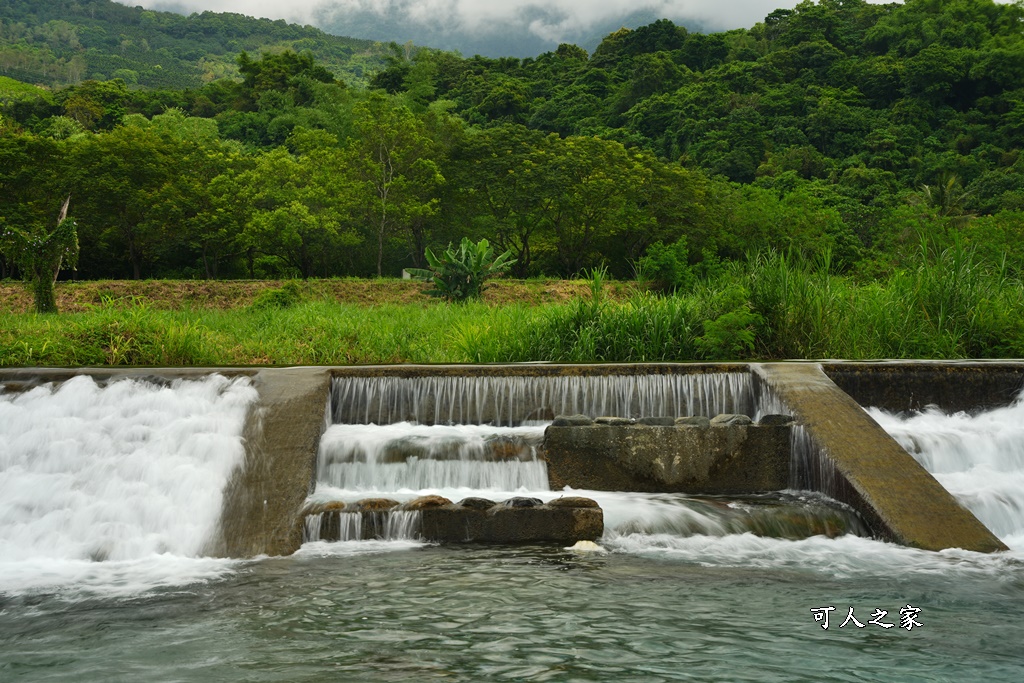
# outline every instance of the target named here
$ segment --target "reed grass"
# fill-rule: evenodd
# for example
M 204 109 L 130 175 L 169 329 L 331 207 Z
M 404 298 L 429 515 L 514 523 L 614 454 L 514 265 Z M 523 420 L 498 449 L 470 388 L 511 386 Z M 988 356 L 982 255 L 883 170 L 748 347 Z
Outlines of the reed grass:
M 158 310 L 141 301 L 108 301 L 86 312 L 51 315 L 0 312 L 0 366 L 91 366 L 114 365 L 189 366 L 550 361 L 555 362 L 629 362 L 813 358 L 1018 358 L 1024 355 L 1024 287 L 997 264 L 983 263 L 969 248 L 957 243 L 940 253 L 923 247 L 917 267 L 893 273 L 887 279 L 861 284 L 833 273 L 827 258 L 811 263 L 776 253 L 761 254 L 673 296 L 639 292 L 623 298 L 607 299 L 602 273 L 592 274 L 589 292 L 567 302 L 538 305 L 434 302 L 362 305 L 319 299 L 230 309 Z

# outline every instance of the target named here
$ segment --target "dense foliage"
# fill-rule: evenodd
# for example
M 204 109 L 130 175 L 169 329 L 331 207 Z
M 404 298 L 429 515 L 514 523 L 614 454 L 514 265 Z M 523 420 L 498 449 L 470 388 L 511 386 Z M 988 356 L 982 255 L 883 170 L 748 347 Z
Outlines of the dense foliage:
M 489 59 L 394 46 L 368 88 L 356 87 L 316 51 L 242 52 L 235 60 L 238 76 L 197 87 L 138 88 L 131 78 L 95 79 L 52 91 L 0 80 L 0 219 L 14 224 L 71 194 L 81 247 L 78 277 L 228 277 L 396 275 L 403 267 L 424 267 L 427 248 L 485 238 L 500 251 L 511 251 L 514 276 L 575 275 L 602 265 L 619 278 L 643 274 L 665 290 L 686 290 L 718 276 L 729 263 L 768 250 L 822 261 L 865 282 L 916 269 L 922 241 L 936 254 L 959 242 L 1015 278 L 1024 264 L 1024 6 L 981 0 L 910 0 L 904 4 L 878 5 L 856 0 L 821 0 L 774 12 L 753 28 L 703 35 L 665 21 L 608 35 L 592 55 L 570 44 L 532 59 Z M 207 14 L 186 18 L 142 12 L 167 35 L 191 35 L 188 28 L 225 21 L 224 37 L 249 27 L 243 17 Z M 758 321 L 739 304 L 698 330 L 707 348 Z M 27 18 L 31 8 L 71 4 L 3 2 Z M 106 3 L 82 1 L 76 11 L 115 11 Z M 0 277 L 19 274 L 10 256 L 0 259 Z M 104 54 L 132 53 L 109 45 Z
M 228 13 L 205 12 L 188 16 L 127 6 L 111 0 L 0 0 L 0 74 L 32 83 L 50 86 L 74 85 L 85 79 L 102 80 L 119 78 L 129 84 L 158 88 L 196 88 L 215 79 L 238 74 L 235 58 L 240 50 L 277 52 L 286 49 L 311 52 L 317 60 L 350 82 L 361 82 L 365 72 L 378 68 L 385 48 L 374 42 L 330 35 L 315 28 Z

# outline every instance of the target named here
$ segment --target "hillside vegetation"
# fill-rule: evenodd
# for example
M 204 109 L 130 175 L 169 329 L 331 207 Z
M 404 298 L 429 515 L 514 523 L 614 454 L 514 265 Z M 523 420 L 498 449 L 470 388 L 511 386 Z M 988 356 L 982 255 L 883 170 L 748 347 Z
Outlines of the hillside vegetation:
M 379 67 L 386 48 L 378 43 L 330 35 L 316 28 L 228 13 L 204 12 L 185 17 L 174 13 L 150 11 L 107 0 L 0 0 L 0 74 L 35 84 L 56 87 L 77 84 L 84 80 L 122 79 L 127 85 L 155 88 L 195 88 L 219 78 L 237 76 L 235 60 L 240 51 L 278 51 L 286 49 L 307 51 L 336 75 L 349 82 L 362 83 L 366 73 Z
M 422 265 L 424 252 L 470 236 L 512 252 L 515 277 L 573 276 L 605 266 L 612 278 L 640 277 L 662 291 L 686 291 L 762 254 L 788 255 L 848 276 L 859 286 L 917 271 L 955 246 L 1001 281 L 1016 281 L 1024 264 L 1024 6 L 981 0 L 918 0 L 880 6 L 856 0 L 823 0 L 773 12 L 750 29 L 699 35 L 665 20 L 608 35 L 592 54 L 569 44 L 531 59 L 464 57 L 439 50 L 392 48 L 365 88 L 345 80 L 314 50 L 231 54 L 238 76 L 202 85 L 139 88 L 104 65 L 101 78 L 46 92 L 4 80 L 0 85 L 0 278 L 22 275 L 17 254 L 36 236 L 48 234 L 67 195 L 80 246 L 77 278 L 264 278 L 396 275 L 405 267 Z M 77 4 L 4 2 L 13 17 L 48 17 L 41 8 L 69 7 L 62 16 L 129 16 L 147 36 L 162 35 L 226 50 L 256 43 L 258 31 L 294 33 L 292 47 L 302 48 L 306 29 L 227 15 L 178 17 L 85 0 Z M 99 43 L 75 29 L 76 40 L 113 62 L 132 53 L 144 33 L 130 33 L 123 48 L 107 28 Z M 17 30 L 41 36 L 59 27 L 55 18 Z

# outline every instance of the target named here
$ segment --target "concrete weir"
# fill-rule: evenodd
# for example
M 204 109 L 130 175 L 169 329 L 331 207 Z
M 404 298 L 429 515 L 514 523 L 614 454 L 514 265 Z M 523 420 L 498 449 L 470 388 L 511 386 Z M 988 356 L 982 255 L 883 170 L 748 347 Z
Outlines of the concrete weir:
M 432 366 L 138 369 L 0 369 L 0 384 L 8 391 L 24 390 L 42 382 L 61 382 L 84 373 L 101 382 L 125 378 L 162 382 L 218 374 L 250 377 L 259 397 L 245 424 L 246 458 L 225 491 L 220 532 L 208 545 L 209 554 L 232 557 L 291 554 L 303 543 L 305 506 L 316 482 L 317 452 L 327 423 L 384 424 L 412 420 L 422 424 L 469 423 L 514 426 L 529 420 L 549 420 L 557 415 L 586 414 L 582 422 L 549 426 L 538 456 L 546 461 L 551 488 L 702 493 L 750 493 L 791 488 L 815 489 L 855 508 L 877 536 L 930 551 L 953 547 L 989 553 L 1006 547 L 869 417 L 862 405 L 902 410 L 933 402 L 958 411 L 1011 402 L 1024 381 L 1024 363 L 793 363 L 711 364 Z M 495 510 L 486 517 L 455 505 L 422 511 L 423 532 L 428 538 L 494 541 L 519 538 L 507 522 L 542 513 Z M 592 536 L 600 510 L 564 509 L 547 511 L 578 525 L 586 520 Z M 745 413 L 741 420 L 709 420 L 719 413 Z M 542 540 L 549 531 L 537 528 L 526 536 Z M 956 390 L 961 377 L 969 390 Z

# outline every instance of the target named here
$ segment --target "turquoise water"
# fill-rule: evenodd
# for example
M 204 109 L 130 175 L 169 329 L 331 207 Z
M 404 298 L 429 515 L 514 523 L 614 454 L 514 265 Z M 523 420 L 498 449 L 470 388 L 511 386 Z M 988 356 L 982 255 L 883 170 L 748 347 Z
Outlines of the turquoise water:
M 0 679 L 7 681 L 491 681 L 714 681 L 1020 681 L 1024 668 L 1024 562 L 1016 558 L 912 551 L 856 537 L 780 541 L 742 537 L 640 540 L 604 554 L 580 554 L 555 547 L 465 548 L 377 542 L 307 545 L 298 556 L 237 564 L 222 578 L 123 597 L 92 596 L 77 590 L 3 598 L 0 608 Z M 837 627 L 851 605 L 862 623 L 876 607 L 893 616 L 907 603 L 920 608 L 919 628 Z M 836 606 L 828 631 L 814 621 L 810 608 Z

